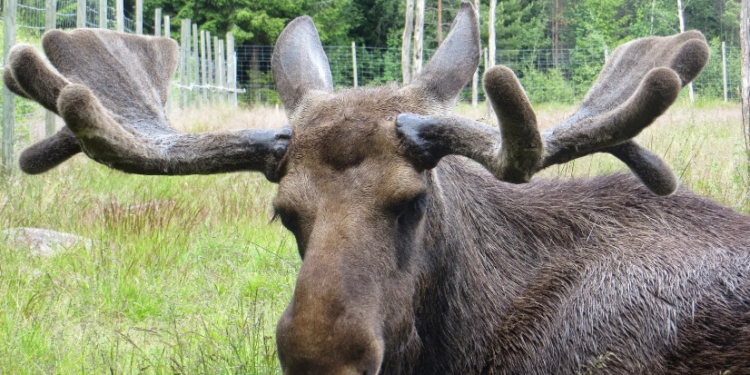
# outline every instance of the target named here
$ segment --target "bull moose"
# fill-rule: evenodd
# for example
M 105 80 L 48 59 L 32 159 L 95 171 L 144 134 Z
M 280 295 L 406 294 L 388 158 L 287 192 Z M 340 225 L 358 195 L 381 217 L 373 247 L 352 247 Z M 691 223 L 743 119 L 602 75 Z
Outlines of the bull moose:
M 278 354 L 284 374 L 727 374 L 750 374 L 750 219 L 678 187 L 673 173 L 658 157 L 631 139 L 674 103 L 681 89 L 699 74 L 708 59 L 708 48 L 700 32 L 634 40 L 617 48 L 575 114 L 551 130 L 538 132 L 534 111 L 513 72 L 499 65 L 484 73 L 484 87 L 496 113 L 501 129 L 450 114 L 457 97 L 477 68 L 480 48 L 477 16 L 471 4 L 463 3 L 446 40 L 411 84 L 334 91 L 330 69 L 315 26 L 309 17 L 295 18 L 278 38 L 272 61 L 273 75 L 291 127 L 269 130 L 248 130 L 182 134 L 170 127 L 164 108 L 168 86 L 176 67 L 177 45 L 171 39 L 128 35 L 105 30 L 48 31 L 42 42 L 48 61 L 31 45 L 13 47 L 3 81 L 17 94 L 34 100 L 63 117 L 67 127 L 23 151 L 19 165 L 28 173 L 42 173 L 81 151 L 98 162 L 129 173 L 168 175 L 260 171 L 279 188 L 272 206 L 285 227 L 294 234 L 302 261 L 294 294 L 277 325 Z M 568 180 L 530 179 L 540 169 L 596 152 L 608 152 L 625 163 L 634 173 Z

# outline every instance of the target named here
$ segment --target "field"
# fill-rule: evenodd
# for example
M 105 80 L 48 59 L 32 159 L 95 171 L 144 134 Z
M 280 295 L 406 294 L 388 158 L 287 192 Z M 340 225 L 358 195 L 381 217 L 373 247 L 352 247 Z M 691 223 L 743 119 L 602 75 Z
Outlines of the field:
M 77 246 L 52 257 L 31 256 L 28 252 L 0 243 L 0 374 L 165 374 L 279 374 L 275 352 L 274 324 L 290 299 L 300 262 L 293 237 L 276 222 L 271 222 L 271 202 L 276 188 L 257 173 L 245 173 L 208 176 L 170 177 L 133 176 L 114 171 L 79 156 L 43 176 L 16 174 L 0 183 L 0 229 L 24 227 L 44 228 L 79 235 L 93 240 L 93 246 Z M 717 102 L 690 104 L 681 101 L 639 137 L 640 143 L 666 158 L 685 186 L 745 213 L 750 213 L 748 165 L 738 105 Z M 175 113 L 172 123 L 183 124 L 188 132 L 223 128 L 280 127 L 286 121 L 282 113 L 272 107 L 249 110 L 217 109 Z M 621 171 L 625 166 L 609 155 L 597 155 L 543 171 L 544 177 L 563 178 Z M 544 129 L 564 119 L 576 109 L 570 106 L 545 105 L 538 108 L 540 125 Z M 456 111 L 471 118 L 484 118 L 483 106 L 476 111 L 462 104 Z

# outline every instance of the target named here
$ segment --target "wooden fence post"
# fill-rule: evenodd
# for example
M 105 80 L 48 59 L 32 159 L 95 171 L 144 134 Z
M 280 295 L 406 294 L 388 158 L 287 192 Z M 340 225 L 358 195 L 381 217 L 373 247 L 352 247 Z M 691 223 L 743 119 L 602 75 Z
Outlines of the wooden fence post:
M 2 133 L 2 169 L 5 174 L 9 174 L 12 170 L 13 158 L 13 150 L 15 105 L 14 94 L 3 84 L 3 103 L 2 122 L 3 126 Z M 16 34 L 16 20 L 17 4 L 16 0 L 4 0 L 3 19 L 4 17 L 4 46 L 3 50 L 4 56 L 8 56 L 10 48 L 15 44 Z
M 207 60 L 207 86 L 209 86 L 208 93 L 210 102 L 214 104 L 216 100 L 215 91 L 213 87 L 215 82 L 214 77 L 214 66 L 212 44 L 212 40 L 210 32 L 206 31 L 206 36 Z
M 57 0 L 46 0 L 46 13 L 45 32 L 56 28 L 56 12 Z M 47 137 L 53 135 L 56 131 L 56 116 L 54 112 L 47 110 L 45 116 L 45 133 Z
M 223 87 L 221 78 L 222 72 L 221 65 L 221 61 L 219 57 L 219 40 L 217 36 L 214 36 L 213 45 L 214 43 L 214 84 L 217 88 L 214 97 L 217 101 L 221 100 L 221 93 L 220 88 Z
M 356 44 L 353 40 L 352 43 L 351 48 L 352 52 L 352 56 L 353 78 L 353 87 L 358 87 L 358 82 L 357 63 L 356 48 Z
M 727 76 L 726 55 L 726 47 L 725 42 L 722 42 L 722 60 L 723 82 L 723 86 L 724 102 L 728 102 L 727 80 Z
M 225 104 L 227 99 L 226 84 L 226 67 L 225 48 L 225 44 L 224 40 L 218 40 L 217 44 L 219 57 L 217 61 L 218 69 L 217 71 L 219 76 L 217 87 L 218 85 L 220 88 L 220 98 Z
M 190 20 L 186 19 L 182 19 L 181 22 L 180 51 L 180 64 L 179 62 L 180 70 L 180 97 L 179 106 L 183 111 L 187 106 L 187 93 L 185 88 L 188 83 L 189 73 L 188 64 L 189 44 L 190 46 L 189 34 Z
M 86 0 L 77 0 L 76 23 L 76 28 L 85 28 L 86 26 Z
M 143 34 L 143 0 L 136 0 L 136 13 L 135 28 L 135 32 L 138 36 Z
M 235 49 L 235 43 L 233 34 L 230 32 L 226 35 L 227 41 L 227 85 L 228 89 L 233 90 L 229 92 L 230 105 L 237 107 L 236 77 L 236 73 L 237 63 Z
M 157 36 L 161 36 L 162 20 L 162 9 L 160 8 L 156 8 L 155 11 L 155 22 L 154 35 Z
M 108 5 L 107 0 L 99 0 L 99 27 L 103 29 L 108 29 Z
M 117 31 L 119 32 L 123 32 L 125 31 L 124 24 L 124 7 L 123 0 L 116 0 L 116 15 Z
M 169 15 L 165 16 L 164 17 L 164 36 L 170 38 L 171 38 L 171 20 Z M 173 100 L 172 95 L 172 88 L 170 83 L 168 90 L 167 111 L 168 114 L 171 113 L 172 103 Z
M 191 83 L 195 86 L 200 86 L 199 69 L 199 62 L 198 35 L 198 31 L 197 24 L 193 23 L 191 37 L 192 41 L 191 56 L 191 66 L 192 70 L 191 77 Z M 196 108 L 200 103 L 200 88 L 195 87 L 192 92 L 192 99 Z
M 208 71 L 206 53 L 206 31 L 201 29 L 200 34 L 200 56 L 201 78 L 202 94 L 203 100 L 206 104 L 208 101 L 208 94 L 209 90 L 206 86 L 208 85 L 208 76 L 207 78 Z

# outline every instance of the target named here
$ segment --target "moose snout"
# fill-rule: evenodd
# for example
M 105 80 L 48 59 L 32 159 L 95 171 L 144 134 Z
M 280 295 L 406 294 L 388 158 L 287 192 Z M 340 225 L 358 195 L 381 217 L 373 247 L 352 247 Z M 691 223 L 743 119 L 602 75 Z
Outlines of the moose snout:
M 378 375 L 383 360 L 385 347 L 382 329 L 382 320 L 372 304 L 372 300 L 377 299 L 374 286 L 367 276 L 348 274 L 330 265 L 337 262 L 328 259 L 322 268 L 323 262 L 318 262 L 314 254 L 309 254 L 308 258 L 301 268 L 293 298 L 279 320 L 276 332 L 279 359 L 285 375 L 309 374 L 332 375 Z
M 383 357 L 384 347 L 383 342 L 367 324 L 357 318 L 357 314 L 345 313 L 339 317 L 321 316 L 310 316 L 305 313 L 293 314 L 294 307 L 290 305 L 282 316 L 277 326 L 277 341 L 279 358 L 285 375 L 296 375 L 300 374 L 311 375 L 378 375 Z

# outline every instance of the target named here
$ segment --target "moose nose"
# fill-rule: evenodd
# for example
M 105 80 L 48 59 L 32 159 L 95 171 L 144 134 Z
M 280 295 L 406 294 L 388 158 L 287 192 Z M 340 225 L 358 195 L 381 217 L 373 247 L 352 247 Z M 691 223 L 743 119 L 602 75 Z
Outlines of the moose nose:
M 384 352 L 383 340 L 378 338 L 359 315 L 345 312 L 338 316 L 325 316 L 313 311 L 296 311 L 291 303 L 277 324 L 277 337 L 278 355 L 285 375 L 378 375 Z

